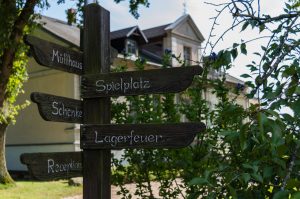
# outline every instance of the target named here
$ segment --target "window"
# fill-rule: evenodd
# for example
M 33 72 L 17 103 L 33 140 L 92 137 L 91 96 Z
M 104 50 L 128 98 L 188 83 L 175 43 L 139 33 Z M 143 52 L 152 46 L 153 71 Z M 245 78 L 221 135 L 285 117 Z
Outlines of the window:
M 127 39 L 126 42 L 126 53 L 130 55 L 137 55 L 137 45 L 135 41 L 133 40 L 131 40 Z
M 191 65 L 191 48 L 189 47 L 184 46 L 183 51 L 184 59 L 184 63 L 187 67 L 187 65 Z

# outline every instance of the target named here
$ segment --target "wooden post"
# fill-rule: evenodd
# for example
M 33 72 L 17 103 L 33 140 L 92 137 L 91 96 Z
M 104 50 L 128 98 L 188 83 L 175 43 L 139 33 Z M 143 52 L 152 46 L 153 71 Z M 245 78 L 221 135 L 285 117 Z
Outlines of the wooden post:
M 109 12 L 97 4 L 93 3 L 85 6 L 84 15 L 83 47 L 84 57 L 84 75 L 104 73 L 109 73 L 110 69 L 110 16 Z M 83 199 L 110 199 L 111 197 L 110 183 L 111 163 L 111 150 L 83 150 Z M 100 98 L 83 99 L 84 119 L 83 118 L 85 124 L 109 124 L 111 119 L 110 112 L 110 97 L 104 97 Z

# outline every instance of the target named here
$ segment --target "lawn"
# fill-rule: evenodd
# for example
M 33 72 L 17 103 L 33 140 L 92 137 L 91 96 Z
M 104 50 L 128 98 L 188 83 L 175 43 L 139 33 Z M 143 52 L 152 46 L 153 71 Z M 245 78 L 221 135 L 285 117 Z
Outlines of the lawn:
M 47 182 L 27 181 L 17 181 L 16 186 L 12 187 L 4 187 L 0 185 L 0 199 L 55 199 L 60 199 L 64 197 L 78 195 L 82 193 L 82 187 L 78 187 L 70 186 L 68 185 L 67 181 L 55 181 Z

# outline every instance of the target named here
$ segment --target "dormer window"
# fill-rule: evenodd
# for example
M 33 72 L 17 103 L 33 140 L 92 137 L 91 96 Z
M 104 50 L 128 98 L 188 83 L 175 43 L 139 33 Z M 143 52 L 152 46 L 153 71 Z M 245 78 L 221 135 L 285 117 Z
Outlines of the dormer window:
M 186 46 L 184 46 L 183 53 L 184 58 L 184 62 L 185 66 L 191 65 L 191 48 Z
M 127 39 L 125 43 L 126 43 L 126 53 L 129 55 L 133 55 L 137 56 L 138 54 L 138 50 L 136 41 L 129 39 Z

